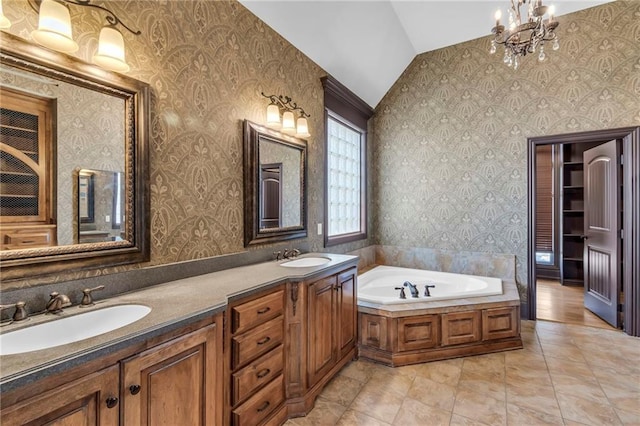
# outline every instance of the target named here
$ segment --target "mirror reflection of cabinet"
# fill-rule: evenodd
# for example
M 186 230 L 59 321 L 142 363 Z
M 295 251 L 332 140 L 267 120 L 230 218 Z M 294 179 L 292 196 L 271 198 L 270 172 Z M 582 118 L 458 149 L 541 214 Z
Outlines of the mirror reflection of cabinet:
M 52 217 L 53 198 L 51 194 L 54 143 L 52 130 L 55 112 L 55 105 L 53 100 L 36 96 L 2 87 L 0 91 L 2 102 L 0 113 L 0 244 L 1 250 L 44 247 L 56 245 L 56 226 Z

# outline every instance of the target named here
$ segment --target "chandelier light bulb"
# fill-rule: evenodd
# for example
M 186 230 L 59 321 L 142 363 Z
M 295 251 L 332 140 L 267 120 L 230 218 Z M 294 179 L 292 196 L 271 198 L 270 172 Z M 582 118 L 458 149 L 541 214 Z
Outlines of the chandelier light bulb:
M 549 18 L 549 22 L 553 22 L 555 13 L 555 5 L 550 5 L 548 9 Z
M 296 133 L 296 137 L 302 138 L 306 138 L 311 136 L 308 130 L 308 124 L 306 118 L 302 117 L 297 118 Z
M 294 116 L 292 112 L 290 111 L 286 111 L 283 113 L 282 124 L 282 132 L 287 134 L 291 134 L 292 135 L 296 133 L 296 129 Z

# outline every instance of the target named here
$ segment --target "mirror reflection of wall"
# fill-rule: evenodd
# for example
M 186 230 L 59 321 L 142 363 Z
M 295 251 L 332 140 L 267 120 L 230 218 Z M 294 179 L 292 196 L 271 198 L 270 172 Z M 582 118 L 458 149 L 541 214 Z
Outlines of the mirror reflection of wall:
M 56 134 L 57 146 L 53 147 L 56 165 L 55 178 L 57 182 L 53 192 L 57 208 L 53 215 L 53 221 L 57 223 L 57 245 L 75 244 L 77 240 L 73 222 L 74 182 L 73 171 L 82 168 L 115 172 L 124 170 L 125 156 L 125 139 L 124 100 L 82 87 L 44 77 L 1 64 L 0 69 L 0 84 L 4 87 L 16 88 L 21 91 L 56 100 L 57 108 Z
M 263 225 L 263 219 L 268 219 L 261 217 L 261 228 L 283 228 L 295 226 L 300 226 L 302 222 L 301 215 L 301 200 L 300 196 L 301 190 L 301 150 L 283 144 L 277 143 L 261 138 L 259 142 L 259 159 L 260 165 L 267 165 L 280 164 L 280 169 L 279 196 L 281 199 L 281 213 L 278 221 L 268 221 Z M 261 206 L 267 205 L 266 201 L 273 196 L 271 190 L 268 195 L 261 191 Z M 275 210 L 271 208 L 271 213 Z M 273 188 L 274 184 L 269 186 Z

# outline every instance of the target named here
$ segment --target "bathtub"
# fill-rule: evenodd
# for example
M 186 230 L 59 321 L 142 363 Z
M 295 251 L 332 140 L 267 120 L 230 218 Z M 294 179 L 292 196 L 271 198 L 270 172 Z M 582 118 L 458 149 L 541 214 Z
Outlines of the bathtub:
M 400 304 L 473 297 L 499 295 L 503 293 L 502 280 L 495 278 L 406 268 L 390 266 L 378 266 L 358 276 L 358 300 L 385 305 L 390 304 Z M 417 286 L 420 298 L 413 298 L 408 287 L 404 287 L 406 299 L 399 298 L 400 291 L 394 288 L 401 287 L 406 280 Z M 426 284 L 436 286 L 430 289 L 430 297 L 424 296 Z

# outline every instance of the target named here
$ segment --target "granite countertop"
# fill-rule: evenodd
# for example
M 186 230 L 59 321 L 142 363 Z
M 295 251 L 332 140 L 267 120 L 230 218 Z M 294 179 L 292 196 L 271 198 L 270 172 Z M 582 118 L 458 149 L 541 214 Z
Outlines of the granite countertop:
M 225 309 L 229 300 L 288 281 L 299 281 L 309 279 L 328 269 L 340 266 L 347 266 L 357 260 L 357 256 L 317 253 L 307 254 L 300 257 L 326 257 L 331 259 L 327 264 L 313 267 L 287 268 L 279 266 L 284 262 L 268 262 L 240 267 L 169 282 L 104 300 L 97 300 L 95 307 L 82 309 L 77 306 L 67 308 L 58 317 L 65 317 L 114 305 L 139 304 L 153 308 L 149 314 L 136 322 L 110 332 L 69 344 L 26 353 L 0 356 L 0 392 L 6 392 L 37 380 L 122 349 L 137 342 L 151 338 L 208 317 Z M 29 322 L 4 325 L 0 330 L 4 333 L 52 320 L 52 315 L 35 315 L 30 318 Z

